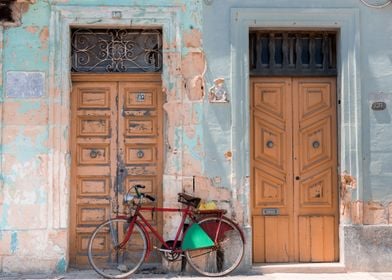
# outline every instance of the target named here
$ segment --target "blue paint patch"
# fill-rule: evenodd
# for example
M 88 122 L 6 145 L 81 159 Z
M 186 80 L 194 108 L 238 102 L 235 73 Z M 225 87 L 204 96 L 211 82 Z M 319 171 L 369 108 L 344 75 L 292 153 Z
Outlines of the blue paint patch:
M 9 205 L 8 203 L 4 203 L 2 206 L 2 215 L 0 221 L 0 229 L 3 230 L 7 228 L 8 224 L 8 215 Z
M 42 205 L 42 204 L 46 204 L 47 200 L 47 194 L 45 190 L 41 189 L 37 189 L 35 190 L 36 196 L 36 203 Z
M 19 162 L 24 162 L 29 161 L 36 157 L 37 155 L 42 154 L 47 154 L 49 150 L 46 146 L 49 135 L 49 133 L 47 126 L 43 131 L 34 138 L 36 139 L 25 136 L 23 132 L 23 128 L 20 128 L 18 134 L 15 138 L 13 142 L 5 145 L 3 145 L 4 153 L 10 154 L 14 155 Z M 22 150 L 21 147 L 25 147 Z
M 38 100 L 36 101 L 26 102 L 22 102 L 20 103 L 20 107 L 18 109 L 18 113 L 22 114 L 26 114 L 27 112 L 36 110 L 40 109 L 42 103 L 43 102 Z
M 57 263 L 56 266 L 56 272 L 59 273 L 65 273 L 67 269 L 67 262 L 63 256 Z
M 16 231 L 13 231 L 11 235 L 11 243 L 10 247 L 12 255 L 14 253 L 15 253 L 18 247 L 18 236 Z

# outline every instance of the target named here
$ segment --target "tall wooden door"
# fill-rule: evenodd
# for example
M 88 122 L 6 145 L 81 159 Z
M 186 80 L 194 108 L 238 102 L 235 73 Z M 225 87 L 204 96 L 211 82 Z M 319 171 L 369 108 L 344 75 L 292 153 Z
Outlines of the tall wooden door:
M 162 155 L 162 92 L 159 74 L 153 74 L 113 75 L 106 75 L 74 75 L 71 102 L 72 125 L 71 132 L 71 155 L 72 159 L 71 178 L 70 265 L 77 267 L 82 267 L 88 264 L 87 255 L 87 245 L 91 233 L 98 224 L 111 217 L 115 211 L 122 211 L 122 196 L 132 185 L 141 184 L 146 186 L 145 192 L 161 199 Z M 160 227 L 160 216 L 145 213 L 152 223 Z M 102 243 L 103 248 L 107 247 Z
M 251 78 L 251 99 L 251 190 L 253 229 L 253 262 L 329 262 L 338 260 L 338 213 L 336 115 L 336 85 L 335 78 Z

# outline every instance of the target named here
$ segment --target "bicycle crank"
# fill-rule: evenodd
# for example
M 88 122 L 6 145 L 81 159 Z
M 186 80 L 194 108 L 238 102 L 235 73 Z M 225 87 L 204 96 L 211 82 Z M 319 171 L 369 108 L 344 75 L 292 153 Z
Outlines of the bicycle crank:
M 160 251 L 165 259 L 170 262 L 177 260 L 179 257 L 184 256 L 184 255 L 178 252 L 173 251 L 181 248 L 181 241 L 177 241 L 176 246 L 176 248 L 171 249 L 167 249 L 163 244 L 160 249 L 154 246 L 154 249 Z M 169 240 L 165 242 L 168 246 L 172 248 L 174 243 L 174 240 Z

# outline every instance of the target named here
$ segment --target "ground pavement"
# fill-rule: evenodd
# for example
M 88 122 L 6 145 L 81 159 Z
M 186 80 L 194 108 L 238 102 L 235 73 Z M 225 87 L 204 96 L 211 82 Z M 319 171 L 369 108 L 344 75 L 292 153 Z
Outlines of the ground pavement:
M 372 273 L 368 272 L 346 273 L 276 273 L 260 274 L 260 272 L 256 270 L 252 270 L 245 274 L 235 274 L 224 277 L 227 280 L 236 280 L 245 279 L 254 280 L 258 279 L 265 280 L 392 280 L 392 273 Z M 88 279 L 102 279 L 93 270 L 71 270 L 64 274 L 10 274 L 0 273 L 0 279 L 5 280 L 28 279 Z M 168 279 L 191 280 L 199 280 L 211 279 L 206 277 L 201 277 L 197 275 L 188 273 L 184 274 L 172 273 L 167 273 L 163 271 L 156 271 L 146 270 L 132 276 L 130 279 Z

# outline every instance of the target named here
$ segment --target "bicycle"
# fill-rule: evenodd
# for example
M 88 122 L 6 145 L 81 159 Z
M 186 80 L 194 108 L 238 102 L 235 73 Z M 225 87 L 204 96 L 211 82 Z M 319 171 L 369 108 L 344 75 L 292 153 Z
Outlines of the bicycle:
M 88 244 L 88 258 L 91 265 L 96 272 L 106 278 L 125 278 L 134 273 L 148 257 L 152 249 L 149 230 L 155 236 L 162 245 L 161 248 L 154 247 L 169 261 L 174 261 L 185 256 L 188 263 L 199 273 L 205 276 L 215 277 L 227 275 L 238 267 L 243 257 L 245 243 L 244 234 L 237 224 L 225 216 L 226 211 L 221 209 L 211 210 L 197 210 L 201 199 L 184 193 L 178 193 L 178 201 L 184 204 L 184 208 L 160 208 L 142 205 L 147 201 L 155 201 L 154 197 L 139 191 L 145 187 L 141 185 L 135 185 L 125 194 L 123 203 L 130 209 L 130 213 L 125 215 L 119 215 L 98 225 L 92 234 Z M 174 240 L 165 241 L 160 233 L 146 220 L 140 211 L 169 212 L 178 212 L 182 214 L 181 222 L 177 230 Z M 185 231 L 183 230 L 187 220 L 191 222 Z M 133 187 L 135 194 L 130 193 Z

